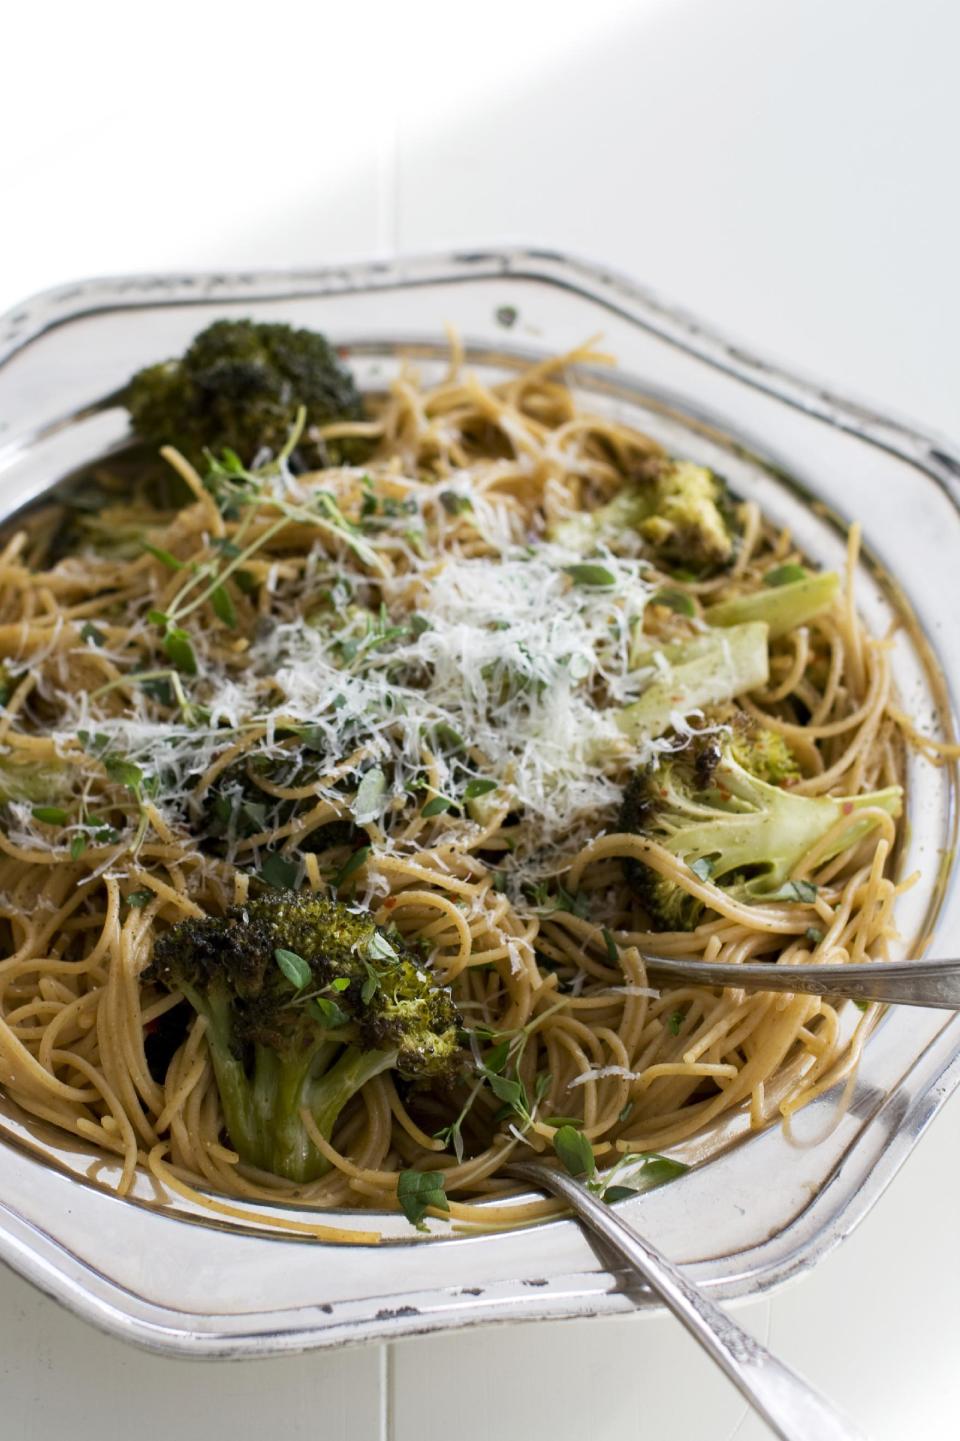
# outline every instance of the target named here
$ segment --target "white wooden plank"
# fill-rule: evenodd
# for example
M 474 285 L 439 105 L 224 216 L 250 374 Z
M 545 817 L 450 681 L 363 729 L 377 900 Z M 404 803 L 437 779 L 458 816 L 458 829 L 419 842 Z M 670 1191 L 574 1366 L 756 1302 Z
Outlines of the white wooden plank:
M 380 1346 L 252 1362 L 182 1361 L 153 1356 L 111 1339 L 70 1315 L 6 1269 L 0 1268 L 0 1430 L 4 1440 L 45 1441 L 57 1435 L 76 1441 L 269 1441 L 278 1436 L 294 1441 L 383 1441 L 384 1413 L 381 1403 L 382 1350 Z
M 956 1344 L 960 1331 L 960 1260 L 954 1243 L 960 1130 L 960 1101 L 955 1100 L 938 1119 L 865 1223 L 807 1279 L 772 1298 L 771 1346 L 828 1395 L 834 1397 L 875 1441 L 900 1441 L 912 1435 L 928 1441 L 955 1441 L 960 1429 L 960 1372 L 956 1364 Z M 745 1432 L 742 1441 L 753 1441 L 753 1432 Z
M 400 1343 L 391 1348 L 391 1441 L 489 1441 L 490 1436 L 568 1441 L 589 1437 L 620 1437 L 634 1441 L 726 1441 L 745 1414 L 741 1398 L 672 1318 L 660 1314 L 623 1319 L 517 1326 Z M 759 1300 L 736 1307 L 737 1318 L 758 1338 L 765 1339 L 770 1302 Z

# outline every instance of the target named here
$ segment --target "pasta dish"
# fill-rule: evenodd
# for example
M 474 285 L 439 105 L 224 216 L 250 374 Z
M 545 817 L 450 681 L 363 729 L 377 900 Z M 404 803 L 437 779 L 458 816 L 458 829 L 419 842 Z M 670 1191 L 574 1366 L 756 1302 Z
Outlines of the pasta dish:
M 407 368 L 380 394 L 361 401 L 347 369 L 319 336 L 241 321 L 210 326 L 181 358 L 140 372 L 126 396 L 139 442 L 7 528 L 0 556 L 0 800 L 0 1086 L 25 1114 L 97 1146 L 122 1195 L 143 1167 L 162 1189 L 211 1210 L 334 1240 L 375 1240 L 369 1227 L 326 1224 L 323 1211 L 364 1206 L 475 1227 L 514 1225 L 552 1212 L 555 1202 L 517 1199 L 503 1168 L 529 1146 L 588 1176 L 615 1167 L 608 1200 L 681 1173 L 671 1150 L 738 1111 L 756 1127 L 791 1113 L 853 1070 L 876 1009 L 737 989 L 737 964 L 883 959 L 893 931 L 905 746 L 921 743 L 892 695 L 885 640 L 868 633 L 855 609 L 856 526 L 844 575 L 816 570 L 785 533 L 714 474 L 615 419 L 580 408 L 570 368 L 607 359 L 589 348 L 531 365 L 492 387 L 472 375 L 454 338 L 447 376 L 429 387 Z M 728 962 L 728 988 L 651 987 L 644 954 Z M 258 1207 L 294 1201 L 300 1218 Z

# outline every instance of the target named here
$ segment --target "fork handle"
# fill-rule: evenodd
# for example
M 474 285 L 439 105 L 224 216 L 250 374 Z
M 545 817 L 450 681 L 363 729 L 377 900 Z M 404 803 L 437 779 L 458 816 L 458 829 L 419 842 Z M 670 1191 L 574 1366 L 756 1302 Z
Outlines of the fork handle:
M 607 1204 L 596 1199 L 577 1181 L 540 1163 L 513 1162 L 509 1172 L 561 1197 L 580 1219 L 648 1283 L 782 1441 L 866 1441 L 864 1433 L 843 1418 L 812 1387 L 753 1338 L 712 1301 L 673 1264 L 626 1224 Z
M 645 955 L 646 972 L 651 981 L 738 988 L 756 991 L 803 993 L 834 1000 L 850 999 L 891 1004 L 902 1004 L 960 1010 L 960 960 L 914 960 L 863 964 L 783 965 L 758 963 L 736 964 L 679 960 Z

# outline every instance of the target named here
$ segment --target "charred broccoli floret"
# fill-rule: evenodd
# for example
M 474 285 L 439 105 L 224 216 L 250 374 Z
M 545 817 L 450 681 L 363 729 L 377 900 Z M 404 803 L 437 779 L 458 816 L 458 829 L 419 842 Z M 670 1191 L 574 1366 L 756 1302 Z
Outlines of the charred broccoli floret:
M 662 470 L 652 483 L 652 493 L 647 496 L 648 514 L 638 522 L 638 531 L 651 547 L 659 563 L 704 575 L 720 570 L 733 562 L 736 545 L 733 510 L 725 482 L 710 469 L 687 462 L 673 462 Z
M 133 376 L 125 397 L 135 431 L 152 445 L 173 444 L 195 463 L 201 463 L 205 452 L 234 451 L 247 466 L 264 447 L 278 454 L 289 438 L 300 407 L 306 408 L 306 428 L 292 459 L 306 468 L 363 459 L 367 445 L 353 438 L 322 443 L 311 437 L 311 428 L 337 421 L 363 419 L 362 401 L 352 378 L 322 334 L 285 325 L 223 320 L 213 324 L 196 337 L 182 357 L 145 368 Z
M 734 707 L 725 707 L 709 714 L 710 723 L 726 724 L 729 728 L 727 742 L 729 753 L 742 768 L 758 779 L 774 786 L 789 787 L 801 778 L 801 772 L 793 751 L 782 733 L 760 723 L 746 713 Z M 705 750 L 703 764 L 711 764 L 715 758 L 719 759 L 717 735 Z
M 574 515 L 551 526 L 550 538 L 563 545 L 584 553 L 598 545 L 608 545 L 615 550 L 625 535 L 637 534 L 656 563 L 667 569 L 689 572 L 699 577 L 709 575 L 730 565 L 735 557 L 738 536 L 733 502 L 723 479 L 710 470 L 687 461 L 667 461 L 653 477 L 630 484 L 605 505 L 592 512 Z
M 796 795 L 780 787 L 797 779 L 796 763 L 782 737 L 738 713 L 727 730 L 694 736 L 687 745 L 637 774 L 626 789 L 620 817 L 620 830 L 650 838 L 735 900 L 751 903 L 774 898 L 788 882 L 795 867 L 841 818 L 867 808 L 880 808 L 895 818 L 901 813 L 901 787 L 850 797 Z M 705 903 L 642 861 L 630 858 L 625 863 L 626 875 L 657 930 L 691 930 L 700 922 Z M 875 816 L 867 815 L 844 830 L 823 860 L 866 835 L 876 823 Z
M 329 1138 L 344 1106 L 370 1078 L 391 1068 L 409 1080 L 446 1084 L 456 1080 L 462 1061 L 458 1038 L 459 1017 L 450 997 L 409 949 L 377 928 L 369 915 L 312 895 L 277 890 L 229 911 L 225 918 L 184 919 L 158 940 L 145 979 L 181 993 L 207 1022 L 207 1038 L 229 1140 L 246 1163 L 301 1184 L 326 1172 L 328 1163 L 312 1141 L 299 1114 L 306 1107 L 323 1137 Z

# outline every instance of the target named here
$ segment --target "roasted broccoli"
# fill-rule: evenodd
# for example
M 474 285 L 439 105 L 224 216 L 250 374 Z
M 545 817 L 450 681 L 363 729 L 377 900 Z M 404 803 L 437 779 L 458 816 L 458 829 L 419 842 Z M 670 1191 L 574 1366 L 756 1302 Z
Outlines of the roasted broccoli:
M 836 572 L 820 571 L 785 583 L 778 583 L 714 604 L 706 609 L 704 617 L 708 624 L 717 627 L 731 627 L 753 622 L 763 622 L 768 626 L 770 638 L 775 639 L 803 625 L 832 606 L 840 591 L 840 579 Z
M 634 741 L 662 737 L 677 715 L 685 716 L 704 707 L 724 703 L 766 684 L 769 674 L 767 625 L 755 622 L 704 633 L 685 641 L 670 644 L 631 656 L 634 668 L 652 667 L 651 681 L 638 700 L 627 706 L 617 716 L 618 727 Z
M 66 762 L 32 760 L 12 751 L 0 756 L 0 806 L 10 803 L 33 804 L 42 808 L 46 806 L 60 806 L 71 795 L 75 772 Z
M 709 469 L 687 462 L 674 462 L 662 470 L 653 482 L 649 513 L 638 524 L 639 532 L 652 548 L 659 563 L 703 575 L 714 572 L 730 564 L 734 558 L 736 542 L 732 508 L 725 482 Z
M 734 507 L 724 481 L 710 469 L 684 461 L 667 461 L 655 476 L 629 485 L 605 505 L 592 512 L 570 517 L 551 527 L 550 539 L 584 554 L 599 543 L 615 548 L 625 533 L 636 532 L 658 565 L 704 577 L 728 566 L 735 558 L 737 539 Z
M 195 463 L 202 463 L 204 452 L 234 451 L 247 466 L 264 447 L 277 454 L 289 440 L 300 406 L 306 409 L 306 428 L 292 459 L 305 468 L 363 460 L 367 450 L 365 442 L 353 438 L 321 442 L 311 437 L 311 428 L 337 421 L 363 419 L 362 401 L 352 378 L 322 334 L 285 325 L 223 320 L 213 324 L 195 338 L 181 359 L 155 364 L 135 374 L 124 398 L 136 432 L 154 445 L 173 444 Z
M 322 1136 L 329 1138 L 344 1106 L 370 1078 L 391 1068 L 409 1080 L 448 1084 L 456 1080 L 463 1060 L 458 1040 L 459 1018 L 449 994 L 407 947 L 378 929 L 368 914 L 353 912 L 340 903 L 294 892 L 274 891 L 229 911 L 226 917 L 182 920 L 157 941 L 145 979 L 180 993 L 207 1022 L 206 1033 L 229 1141 L 246 1163 L 298 1183 L 318 1178 L 329 1165 L 311 1140 L 299 1113 L 307 1108 Z
M 652 839 L 735 900 L 751 903 L 774 898 L 786 886 L 795 867 L 842 817 L 866 808 L 880 808 L 895 818 L 901 813 L 901 787 L 850 797 L 796 795 L 780 787 L 797 780 L 797 766 L 783 737 L 738 713 L 724 730 L 694 736 L 687 745 L 637 774 L 626 789 L 620 817 L 620 830 Z M 691 930 L 697 925 L 706 907 L 701 900 L 638 859 L 625 861 L 626 875 L 657 930 Z M 845 830 L 822 856 L 824 861 L 868 833 L 876 822 L 869 814 Z

